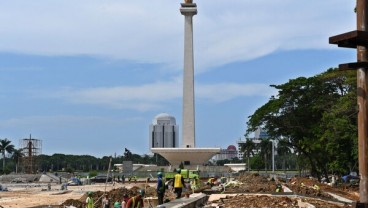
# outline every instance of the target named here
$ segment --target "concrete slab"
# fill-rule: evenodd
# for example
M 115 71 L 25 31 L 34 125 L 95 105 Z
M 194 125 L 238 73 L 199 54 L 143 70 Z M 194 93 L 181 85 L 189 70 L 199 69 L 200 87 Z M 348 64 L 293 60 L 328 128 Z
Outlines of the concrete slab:
M 290 189 L 286 186 L 282 185 L 283 191 L 284 192 L 290 193 L 293 191 Z
M 246 195 L 256 196 L 259 195 L 272 196 L 272 194 L 258 194 L 250 193 L 252 194 L 246 193 L 238 193 L 234 194 L 211 194 L 209 197 L 208 201 L 210 202 L 218 200 L 222 198 L 226 198 L 228 196 Z
M 324 192 L 330 195 L 334 198 L 338 200 L 339 201 L 347 203 L 351 203 L 354 201 L 351 200 L 337 195 L 329 192 Z
M 176 200 L 166 203 L 165 203 L 159 206 L 161 208 L 193 208 L 202 207 L 206 204 L 208 196 L 202 193 L 193 193 L 195 194 L 191 194 L 189 197 L 185 197 L 178 199 L 174 199 Z
M 311 204 L 306 202 L 302 202 L 301 200 L 298 200 L 298 206 L 301 208 L 317 208 L 315 206 Z

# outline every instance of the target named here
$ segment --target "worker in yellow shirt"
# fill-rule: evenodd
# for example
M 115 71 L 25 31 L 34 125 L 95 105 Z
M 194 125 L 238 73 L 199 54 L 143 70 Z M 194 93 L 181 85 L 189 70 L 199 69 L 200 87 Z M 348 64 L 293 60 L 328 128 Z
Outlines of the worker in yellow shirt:
M 183 188 L 185 183 L 184 180 L 183 176 L 181 174 L 181 170 L 179 167 L 177 170 L 177 173 L 174 178 L 174 191 L 176 194 L 176 199 L 182 198 L 181 197 L 182 190 Z
M 86 199 L 86 208 L 94 208 L 94 202 L 92 196 L 92 192 L 88 192 L 88 197 Z

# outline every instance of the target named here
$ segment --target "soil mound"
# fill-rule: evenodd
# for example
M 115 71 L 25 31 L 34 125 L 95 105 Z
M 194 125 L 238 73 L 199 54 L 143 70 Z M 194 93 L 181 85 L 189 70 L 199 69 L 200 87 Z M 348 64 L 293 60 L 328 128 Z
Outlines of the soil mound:
M 307 199 L 309 200 L 304 199 L 283 197 L 259 196 L 236 195 L 238 196 L 227 197 L 216 202 L 218 206 L 214 206 L 214 207 L 239 208 L 247 208 L 245 207 L 260 208 L 268 207 L 277 208 L 286 208 L 284 207 L 293 208 L 299 208 L 298 201 L 308 202 L 316 207 L 331 208 L 347 208 L 351 206 L 345 205 L 339 205 L 331 203 L 324 201 L 313 199 Z
M 123 199 L 123 196 L 126 194 L 130 197 L 137 195 L 139 190 L 143 188 L 136 186 L 135 186 L 130 189 L 123 188 L 115 189 L 112 190 L 106 193 L 109 199 L 110 205 L 110 207 L 113 207 L 114 202 L 119 201 L 120 203 Z M 66 206 L 73 206 L 79 208 L 84 208 L 86 199 L 88 195 L 86 192 L 80 199 L 76 200 L 71 199 L 67 200 L 59 206 L 61 207 L 59 208 L 63 208 Z M 97 191 L 92 193 L 92 197 L 94 201 L 95 207 L 102 207 L 102 199 L 105 193 L 101 191 Z M 156 197 L 156 191 L 154 187 L 151 187 L 147 186 L 145 190 L 145 197 Z
M 238 177 L 237 180 L 241 183 L 227 187 L 226 186 L 225 193 L 270 193 L 275 191 L 276 187 L 276 185 L 274 181 L 270 181 L 265 177 L 258 175 L 260 174 L 254 173 L 256 174 L 244 174 Z
M 337 184 L 339 185 L 333 187 L 329 185 L 318 182 L 316 179 L 312 179 L 299 177 L 293 177 L 289 183 L 285 184 L 288 187 L 294 192 L 303 195 L 322 197 L 330 198 L 332 197 L 325 192 L 329 192 L 354 201 L 358 201 L 359 199 L 359 193 L 358 195 L 359 188 L 350 186 L 347 184 Z M 315 184 L 319 186 L 321 191 L 318 191 L 312 188 Z M 320 193 L 323 192 L 325 193 Z

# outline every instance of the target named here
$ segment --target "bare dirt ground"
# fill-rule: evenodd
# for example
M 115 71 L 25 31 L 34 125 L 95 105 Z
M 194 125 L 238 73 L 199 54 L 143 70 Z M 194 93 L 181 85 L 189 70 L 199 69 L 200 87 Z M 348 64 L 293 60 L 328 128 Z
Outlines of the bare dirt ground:
M 284 207 L 291 208 L 297 208 L 301 207 L 300 203 L 306 202 L 320 208 L 347 208 L 352 206 L 344 205 L 339 205 L 331 203 L 316 199 L 304 199 L 291 197 L 281 196 L 280 197 L 274 196 L 268 196 L 262 195 L 258 196 L 240 195 L 229 197 L 222 199 L 221 206 L 228 208 L 286 208 Z
M 224 207 L 228 208 L 243 207 L 260 207 L 265 208 L 272 207 L 300 207 L 300 203 L 308 202 L 316 207 L 337 208 L 342 208 L 351 207 L 350 205 L 342 203 L 337 203 L 327 192 L 335 194 L 354 201 L 358 200 L 359 196 L 357 187 L 350 187 L 342 185 L 338 187 L 332 187 L 307 178 L 297 178 L 293 179 L 293 183 L 285 183 L 274 181 L 256 174 L 246 174 L 237 178 L 241 183 L 237 185 L 226 188 L 222 193 L 234 195 L 230 196 L 225 196 L 214 201 L 209 202 L 205 207 Z M 50 206 L 63 208 L 70 206 L 80 208 L 84 207 L 83 204 L 87 196 L 87 192 L 92 191 L 96 207 L 101 207 L 101 198 L 106 192 L 110 199 L 110 208 L 115 201 L 121 201 L 125 193 L 131 196 L 136 194 L 139 189 L 146 189 L 146 199 L 152 199 L 156 197 L 155 182 L 150 183 L 126 183 L 106 184 L 98 184 L 79 186 L 68 186 L 68 191 L 60 191 L 60 185 L 53 185 L 50 191 L 47 190 L 47 184 L 20 184 L 8 186 L 9 191 L 5 192 L 0 192 L 0 208 L 18 208 L 33 207 L 41 208 Z M 281 183 L 286 187 L 291 189 L 293 193 L 304 197 L 299 197 L 294 195 L 286 196 L 281 193 L 275 195 L 276 183 Z M 164 199 L 174 200 L 175 196 L 172 192 L 167 191 Z M 313 189 L 314 183 L 319 186 L 320 190 Z M 256 195 L 258 194 L 267 194 L 265 195 Z M 152 203 L 153 207 L 156 206 Z
M 359 200 L 359 187 L 352 187 L 347 184 L 341 184 L 335 187 L 332 187 L 326 184 L 320 183 L 317 181 L 312 179 L 304 178 L 294 178 L 294 183 L 290 182 L 285 185 L 288 187 L 294 192 L 299 194 L 311 196 L 329 197 L 331 197 L 323 193 L 333 193 L 342 197 L 355 201 Z M 312 187 L 315 183 L 316 184 L 320 187 L 321 191 L 317 191 L 312 188 Z M 301 187 L 301 183 L 302 183 L 306 186 Z
M 101 195 L 105 192 L 118 192 L 125 193 L 120 191 L 111 191 L 114 190 L 122 190 L 133 189 L 128 193 L 135 193 L 138 189 L 146 187 L 146 184 L 140 183 L 135 184 L 133 183 L 129 184 L 115 184 L 115 187 L 111 184 L 103 185 L 105 184 L 98 184 L 79 186 L 68 186 L 67 191 L 60 191 L 60 185 L 52 185 L 51 191 L 47 191 L 47 184 L 28 184 L 28 187 L 24 184 L 12 187 L 13 186 L 8 187 L 9 191 L 0 192 L 0 207 L 9 208 L 43 207 L 46 207 L 50 205 L 54 207 L 61 204 L 70 205 L 78 201 L 82 202 L 86 197 L 86 193 L 90 191 L 94 192 L 95 200 L 97 200 L 100 196 L 97 194 Z M 155 186 L 154 182 L 147 185 L 148 186 Z M 72 202 L 69 204 L 64 202 Z M 147 193 L 151 193 L 148 190 Z
M 327 193 L 332 193 L 345 198 L 355 201 L 359 199 L 359 195 L 356 187 L 349 187 L 345 185 L 342 185 L 338 187 L 332 187 L 325 184 L 322 184 L 315 180 L 306 178 L 294 178 L 293 183 L 283 183 L 276 180 L 274 181 L 256 174 L 245 174 L 237 178 L 241 183 L 226 188 L 222 193 L 226 194 L 228 193 L 233 195 L 224 197 L 217 200 L 212 201 L 213 206 L 210 205 L 206 207 L 216 207 L 220 206 L 228 208 L 253 207 L 267 208 L 280 207 L 301 207 L 300 204 L 307 203 L 314 205 L 315 207 L 332 208 L 339 208 L 352 207 L 345 203 L 339 202 Z M 275 193 L 277 183 L 280 183 L 291 190 L 295 194 L 301 196 L 299 197 L 294 195 L 288 196 L 283 196 L 283 193 Z M 317 190 L 312 187 L 316 184 L 319 186 L 321 190 Z M 268 194 L 266 195 L 253 195 L 255 194 Z

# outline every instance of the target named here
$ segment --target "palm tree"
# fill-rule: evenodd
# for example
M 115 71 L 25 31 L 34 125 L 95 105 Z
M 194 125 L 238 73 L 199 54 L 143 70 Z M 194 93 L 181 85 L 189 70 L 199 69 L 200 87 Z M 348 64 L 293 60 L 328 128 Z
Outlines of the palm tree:
M 261 139 L 261 141 L 259 145 L 260 145 L 261 150 L 260 154 L 264 157 L 265 165 L 265 170 L 267 174 L 268 162 L 270 161 L 268 161 L 270 154 L 271 156 L 272 150 L 272 142 L 268 139 Z
M 24 157 L 24 153 L 23 153 L 22 149 L 14 149 L 13 153 L 11 158 L 15 161 L 16 167 L 16 173 L 18 173 L 18 169 L 19 161 L 20 158 Z
M 250 139 L 246 139 L 248 140 L 243 144 L 241 146 L 241 152 L 243 152 L 245 156 L 246 154 L 247 160 L 248 173 L 250 170 L 250 155 L 253 155 L 254 157 L 254 153 L 253 151 L 255 148 L 255 144 Z
M 283 164 L 282 167 L 286 173 L 286 156 L 291 153 L 291 151 L 288 144 L 288 140 L 286 139 L 280 139 L 277 148 L 276 152 L 277 150 L 277 155 L 279 155 L 282 159 Z
M 10 154 L 11 153 L 14 151 L 14 145 L 11 144 L 11 140 L 10 142 L 7 138 L 3 139 L 0 139 L 0 151 L 2 155 L 3 161 L 3 172 L 5 172 L 5 154 L 8 153 Z

